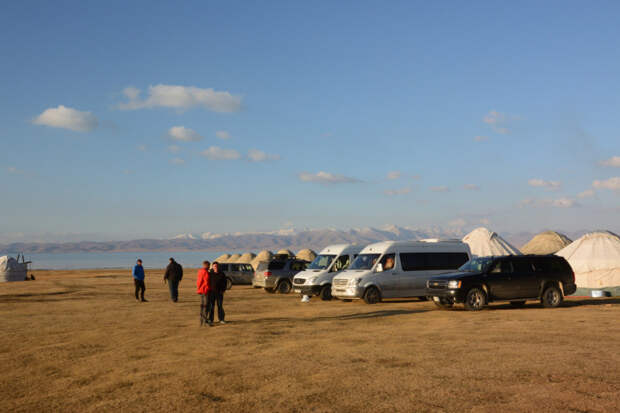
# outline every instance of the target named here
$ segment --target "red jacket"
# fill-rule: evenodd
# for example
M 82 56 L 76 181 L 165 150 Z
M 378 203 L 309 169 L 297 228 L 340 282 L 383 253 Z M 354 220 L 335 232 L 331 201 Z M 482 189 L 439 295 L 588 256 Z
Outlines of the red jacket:
M 209 274 L 208 270 L 202 268 L 198 270 L 197 279 L 197 294 L 207 294 L 209 291 L 209 284 L 208 286 L 209 278 Z

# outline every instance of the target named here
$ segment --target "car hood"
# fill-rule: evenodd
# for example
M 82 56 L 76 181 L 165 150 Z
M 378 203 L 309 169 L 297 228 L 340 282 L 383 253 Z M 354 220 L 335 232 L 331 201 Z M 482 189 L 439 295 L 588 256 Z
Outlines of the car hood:
M 328 270 L 305 270 L 296 274 L 294 278 L 302 278 L 307 279 L 313 277 L 320 276 L 328 272 L 326 271 Z
M 481 273 L 479 272 L 453 272 L 451 273 L 438 275 L 431 278 L 433 280 L 444 280 L 461 279 L 481 275 Z

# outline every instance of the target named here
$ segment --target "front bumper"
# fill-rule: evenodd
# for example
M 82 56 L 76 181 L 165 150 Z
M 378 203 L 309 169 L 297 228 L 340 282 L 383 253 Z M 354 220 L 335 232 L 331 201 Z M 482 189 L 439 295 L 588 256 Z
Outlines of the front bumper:
M 364 292 L 364 288 L 359 286 L 340 286 L 332 285 L 331 293 L 333 297 L 344 299 L 358 299 L 363 297 Z
M 304 295 L 317 295 L 320 293 L 322 286 L 320 285 L 293 285 L 294 292 L 297 293 Z
M 461 289 L 436 289 L 426 288 L 426 296 L 431 297 L 448 298 L 455 302 L 462 303 L 465 299 L 465 292 Z

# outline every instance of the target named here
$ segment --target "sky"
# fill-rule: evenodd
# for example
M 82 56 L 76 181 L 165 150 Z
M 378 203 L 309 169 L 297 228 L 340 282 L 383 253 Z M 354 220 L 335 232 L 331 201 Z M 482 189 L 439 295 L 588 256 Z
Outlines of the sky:
M 601 229 L 620 230 L 620 31 L 618 2 L 526 1 L 511 5 L 488 2 L 341 1 L 198 2 L 50 2 L 21 1 L 0 4 L 0 144 L 0 178 L 4 186 L 0 207 L 0 238 L 4 241 L 165 237 L 181 233 L 263 231 L 287 228 L 352 228 L 393 224 L 423 228 L 431 226 L 469 228 L 483 225 L 500 232 Z

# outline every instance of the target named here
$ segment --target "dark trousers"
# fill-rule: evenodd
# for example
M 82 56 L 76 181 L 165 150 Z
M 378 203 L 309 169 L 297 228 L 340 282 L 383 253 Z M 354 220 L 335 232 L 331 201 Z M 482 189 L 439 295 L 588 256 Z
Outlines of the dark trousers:
M 140 299 L 144 300 L 145 289 L 145 285 L 144 280 L 139 280 L 134 278 L 135 292 L 135 297 L 137 301 L 139 298 L 139 293 L 140 295 Z
M 201 325 L 204 324 L 208 323 L 209 304 L 210 300 L 208 299 L 210 298 L 208 294 L 201 294 L 201 310 L 200 308 Z
M 178 290 L 179 280 L 168 279 L 168 285 L 170 293 L 170 296 L 173 302 L 177 302 L 178 298 Z
M 218 308 L 218 317 L 219 321 L 224 321 L 225 317 L 225 313 L 223 307 L 223 293 L 215 292 L 209 292 L 209 301 L 208 305 L 209 309 L 209 313 L 208 318 L 211 323 L 214 321 L 214 316 L 215 304 Z

